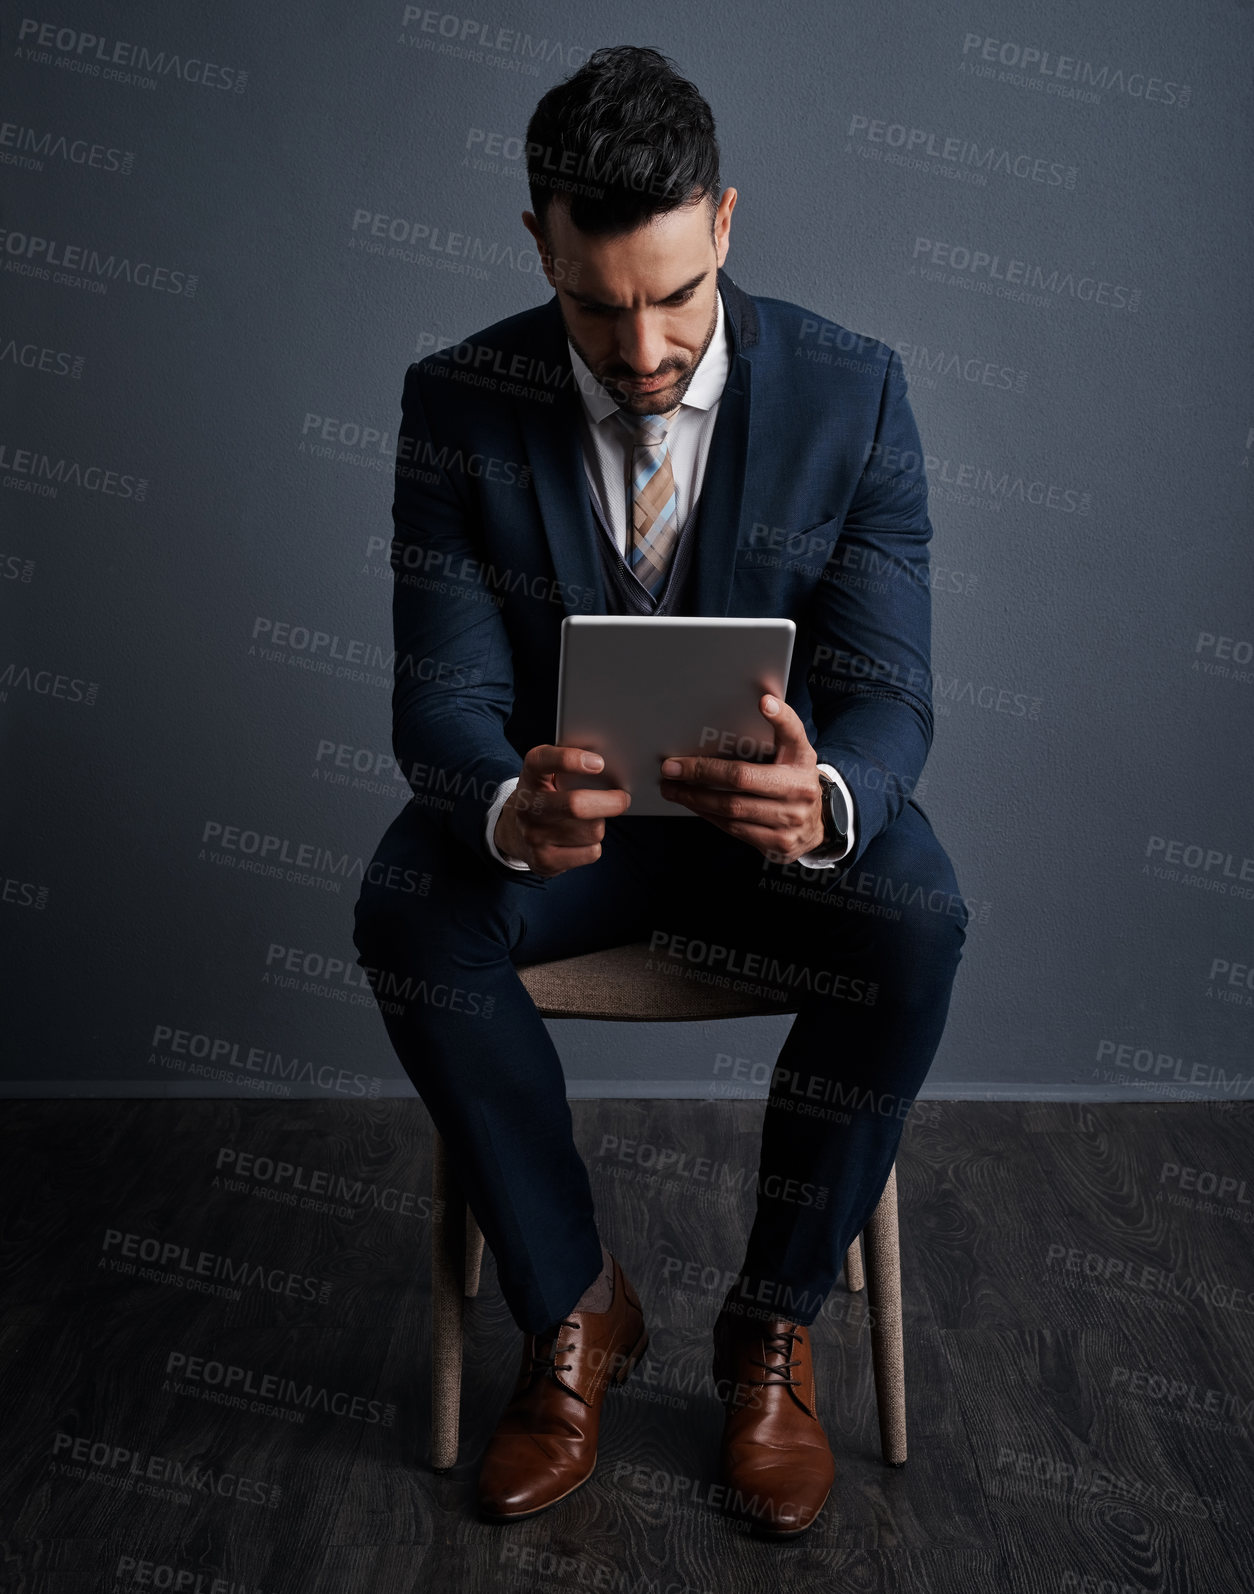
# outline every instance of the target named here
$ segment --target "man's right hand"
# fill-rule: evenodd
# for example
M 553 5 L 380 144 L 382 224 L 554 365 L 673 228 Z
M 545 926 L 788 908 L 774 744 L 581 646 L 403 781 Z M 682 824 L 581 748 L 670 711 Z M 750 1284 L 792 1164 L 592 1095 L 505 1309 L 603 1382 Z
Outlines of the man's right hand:
M 575 747 L 541 744 L 527 752 L 517 785 L 501 809 L 492 840 L 501 853 L 524 863 L 537 874 L 548 878 L 599 859 L 606 820 L 627 810 L 632 798 L 626 790 L 570 787 L 569 777 L 601 771 L 605 760 L 598 754 Z M 559 790 L 554 777 L 561 772 L 567 776 L 567 789 Z

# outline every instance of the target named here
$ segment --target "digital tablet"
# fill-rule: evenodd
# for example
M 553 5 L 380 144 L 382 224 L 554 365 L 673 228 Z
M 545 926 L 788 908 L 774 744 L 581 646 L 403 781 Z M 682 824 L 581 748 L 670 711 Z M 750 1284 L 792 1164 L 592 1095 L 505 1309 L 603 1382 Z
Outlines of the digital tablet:
M 556 743 L 596 751 L 606 759 L 604 769 L 596 774 L 564 773 L 556 778 L 559 788 L 624 788 L 633 794 L 627 816 L 700 816 L 660 795 L 660 762 L 667 756 L 705 755 L 759 762 L 774 761 L 773 729 L 757 707 L 760 696 L 769 691 L 784 700 L 796 628 L 789 618 L 760 618 L 575 615 L 562 623 L 556 730 Z

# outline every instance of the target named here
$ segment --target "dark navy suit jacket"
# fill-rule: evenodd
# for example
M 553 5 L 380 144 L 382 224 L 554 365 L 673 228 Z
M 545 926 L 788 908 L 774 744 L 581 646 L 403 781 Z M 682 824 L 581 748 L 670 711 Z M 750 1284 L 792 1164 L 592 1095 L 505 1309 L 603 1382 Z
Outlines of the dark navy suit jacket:
M 788 617 L 798 626 L 786 698 L 803 722 L 820 761 L 838 768 L 855 799 L 856 845 L 847 867 L 901 811 L 920 775 L 931 741 L 929 523 L 923 459 L 900 358 L 893 350 L 785 301 L 748 295 L 718 272 L 733 348 L 697 508 L 693 614 Z M 436 794 L 451 833 L 490 861 L 483 834 L 487 809 L 501 779 L 517 774 L 530 747 L 554 741 L 561 623 L 566 614 L 604 612 L 596 526 L 581 454 L 578 393 L 556 295 L 408 368 L 404 387 L 395 479 L 393 749 L 413 791 L 428 803 Z M 533 878 L 493 865 L 516 881 Z

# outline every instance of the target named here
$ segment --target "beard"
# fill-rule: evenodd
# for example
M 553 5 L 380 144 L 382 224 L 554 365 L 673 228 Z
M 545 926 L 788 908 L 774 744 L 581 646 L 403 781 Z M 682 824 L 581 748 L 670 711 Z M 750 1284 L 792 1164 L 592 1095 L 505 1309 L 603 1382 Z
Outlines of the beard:
M 623 387 L 622 382 L 639 379 L 640 374 L 614 360 L 604 361 L 599 369 L 567 326 L 566 330 L 569 340 L 594 376 L 606 390 L 620 409 L 635 415 L 666 413 L 678 407 L 686 394 L 697 369 L 711 342 L 717 322 L 717 301 L 712 308 L 710 323 L 700 350 L 689 362 L 668 358 L 656 371 L 648 373 L 649 378 L 666 377 L 666 385 L 648 392 L 636 391 Z

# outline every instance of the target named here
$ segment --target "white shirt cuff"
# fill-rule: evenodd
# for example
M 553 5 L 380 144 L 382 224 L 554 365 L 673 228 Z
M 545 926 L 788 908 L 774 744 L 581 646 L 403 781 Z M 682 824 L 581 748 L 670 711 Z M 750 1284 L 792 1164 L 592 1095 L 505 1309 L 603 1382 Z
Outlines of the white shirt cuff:
M 513 869 L 526 872 L 532 872 L 526 863 L 503 854 L 499 851 L 494 842 L 494 832 L 501 812 L 506 802 L 517 786 L 520 777 L 510 777 L 500 783 L 495 797 L 489 809 L 486 824 L 486 840 L 491 855 L 499 862 Z
M 821 762 L 816 769 L 832 779 L 843 797 L 846 814 L 846 844 L 838 852 L 825 845 L 797 859 L 797 863 L 810 868 L 824 868 L 833 867 L 851 853 L 855 846 L 855 830 L 853 800 L 846 784 L 837 769 Z

